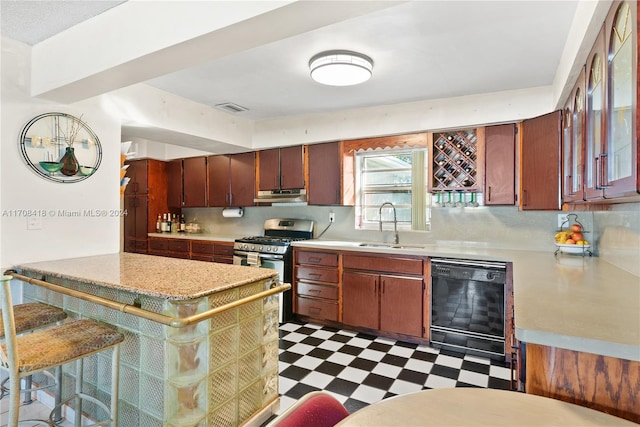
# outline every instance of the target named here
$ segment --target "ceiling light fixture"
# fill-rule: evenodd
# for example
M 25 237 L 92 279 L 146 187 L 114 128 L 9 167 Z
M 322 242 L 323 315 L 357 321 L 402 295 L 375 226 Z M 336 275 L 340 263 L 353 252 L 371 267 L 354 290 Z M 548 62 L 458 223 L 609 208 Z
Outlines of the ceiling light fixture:
M 356 52 L 341 50 L 334 50 L 319 53 L 311 58 L 309 62 L 310 72 L 312 79 L 321 84 L 336 86 L 343 86 L 356 85 L 369 80 L 372 75 L 373 61 L 367 56 Z

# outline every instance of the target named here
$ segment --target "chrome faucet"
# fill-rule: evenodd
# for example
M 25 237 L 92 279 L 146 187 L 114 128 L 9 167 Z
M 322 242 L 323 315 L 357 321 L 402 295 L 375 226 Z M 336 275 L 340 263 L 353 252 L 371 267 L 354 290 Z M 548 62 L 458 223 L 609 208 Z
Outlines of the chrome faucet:
M 396 209 L 393 203 L 389 202 L 385 202 L 380 206 L 379 211 L 379 230 L 382 231 L 382 223 L 383 225 L 382 216 L 382 211 L 385 206 L 388 205 L 393 209 L 393 213 L 394 233 L 394 244 L 398 244 L 399 242 L 399 237 L 397 229 L 397 214 Z

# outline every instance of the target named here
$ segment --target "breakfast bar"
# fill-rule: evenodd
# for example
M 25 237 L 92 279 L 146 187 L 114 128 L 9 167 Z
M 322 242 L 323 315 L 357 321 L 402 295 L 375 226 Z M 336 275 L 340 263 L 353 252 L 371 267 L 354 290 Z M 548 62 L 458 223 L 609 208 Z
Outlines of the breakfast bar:
M 24 300 L 44 302 L 61 307 L 73 318 L 91 318 L 113 326 L 125 335 L 120 358 L 120 379 L 119 426 L 238 425 L 255 422 L 269 416 L 278 401 L 278 293 L 289 286 L 279 284 L 278 274 L 272 270 L 126 253 L 120 253 L 16 265 L 10 273 L 23 282 Z M 83 386 L 100 399 L 108 397 L 110 386 L 110 357 L 100 353 L 87 365 Z M 64 366 L 63 388 L 73 383 L 73 371 Z M 85 408 L 90 417 L 95 408 Z

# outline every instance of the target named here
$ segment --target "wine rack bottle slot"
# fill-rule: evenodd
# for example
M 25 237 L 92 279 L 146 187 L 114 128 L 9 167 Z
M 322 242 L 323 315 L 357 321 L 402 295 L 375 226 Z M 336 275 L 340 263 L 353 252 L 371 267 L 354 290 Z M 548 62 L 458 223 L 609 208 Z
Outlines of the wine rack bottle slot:
M 435 133 L 433 141 L 433 163 L 432 188 L 433 192 L 448 191 L 478 191 L 477 168 L 477 144 L 476 129 L 459 130 Z

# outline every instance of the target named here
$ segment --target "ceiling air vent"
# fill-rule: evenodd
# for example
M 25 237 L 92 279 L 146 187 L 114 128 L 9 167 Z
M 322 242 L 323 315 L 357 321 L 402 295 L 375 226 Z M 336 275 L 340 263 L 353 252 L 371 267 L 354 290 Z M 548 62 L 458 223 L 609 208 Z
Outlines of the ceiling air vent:
M 224 103 L 215 105 L 215 107 L 221 110 L 232 113 L 237 113 L 241 112 L 248 111 L 248 108 L 243 107 L 234 103 L 228 102 L 230 103 Z

